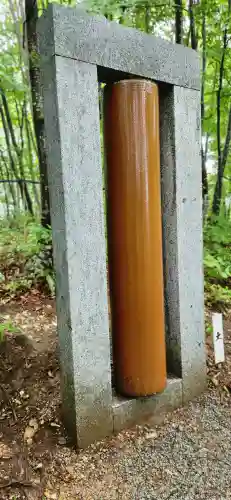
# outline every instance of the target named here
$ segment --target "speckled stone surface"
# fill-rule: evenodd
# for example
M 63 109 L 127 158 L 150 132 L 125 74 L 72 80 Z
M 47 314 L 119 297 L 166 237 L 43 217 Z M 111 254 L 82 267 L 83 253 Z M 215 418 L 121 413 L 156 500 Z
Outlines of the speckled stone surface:
M 55 54 L 95 64 L 98 66 L 100 78 L 104 80 L 104 73 L 101 68 L 110 68 L 124 73 L 128 73 L 160 81 L 191 88 L 200 89 L 200 65 L 198 53 L 192 50 L 176 44 L 172 44 L 162 39 L 146 34 L 134 29 L 122 26 L 115 22 L 109 22 L 102 16 L 91 16 L 78 8 L 71 8 L 60 6 L 56 4 L 50 4 L 48 10 L 40 19 L 38 24 L 40 33 L 40 44 L 42 52 L 51 55 Z
M 168 379 L 166 389 L 161 393 L 147 398 L 129 399 L 118 397 L 113 397 L 113 423 L 114 431 L 117 432 L 143 421 L 147 422 L 151 425 L 159 424 L 164 418 L 167 412 L 172 411 L 182 405 L 182 383 L 181 379 L 174 378 L 172 379 Z
M 203 297 L 202 238 L 202 206 L 201 183 L 200 138 L 200 92 L 193 90 L 170 86 L 161 93 L 161 165 L 162 187 L 163 231 L 165 282 L 165 301 L 167 332 L 167 353 L 169 368 L 175 374 L 182 377 L 183 389 L 183 401 L 185 402 L 201 392 L 205 388 L 206 377 L 205 366 L 204 323 L 203 312 L 204 308 Z
M 101 161 L 97 77 L 96 66 L 65 58 L 53 57 L 43 68 L 45 124 L 46 128 L 49 169 L 49 181 L 55 266 L 57 278 L 57 289 L 56 296 L 61 367 L 62 373 L 64 415 L 67 426 L 77 438 L 78 446 L 83 447 L 95 440 L 104 437 L 112 432 L 110 348 L 106 272 L 106 255 L 103 213 L 103 186 Z

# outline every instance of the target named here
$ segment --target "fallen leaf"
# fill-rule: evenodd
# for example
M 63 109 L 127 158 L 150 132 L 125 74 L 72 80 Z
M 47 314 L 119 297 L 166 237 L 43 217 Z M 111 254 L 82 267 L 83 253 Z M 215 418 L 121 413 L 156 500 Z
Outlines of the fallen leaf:
M 51 422 L 50 425 L 51 427 L 60 428 L 60 425 L 55 422 Z
M 216 376 L 215 376 L 211 378 L 211 380 L 214 386 L 217 387 L 219 385 L 219 381 L 217 380 Z
M 27 440 L 32 438 L 34 435 L 36 431 L 32 427 L 28 426 L 28 428 L 27 426 L 24 432 L 24 441 L 28 441 Z
M 61 445 L 65 445 L 66 443 L 66 439 L 64 437 L 60 437 L 58 440 L 58 443 Z
M 38 470 L 43 468 L 43 464 L 41 463 L 40 463 L 35 466 L 35 470 Z
M 39 478 L 35 478 L 33 482 L 38 485 L 40 484 L 40 479 Z
M 36 419 L 32 419 L 29 421 L 29 425 L 26 428 L 24 432 L 24 441 L 28 442 L 26 443 L 28 444 L 32 444 L 32 439 L 37 431 L 39 427 Z
M 146 439 L 156 439 L 158 435 L 156 431 L 154 431 L 145 435 Z
M 14 399 L 14 402 L 19 406 L 22 404 L 20 400 L 16 399 Z
M 31 419 L 29 422 L 29 426 L 33 428 L 35 431 L 35 433 L 38 429 L 39 428 L 38 423 L 36 419 Z
M 0 443 L 0 458 L 3 459 L 7 459 L 11 458 L 12 454 L 12 450 L 6 445 L 4 443 Z
M 71 475 L 74 475 L 74 467 L 72 466 L 66 466 L 66 468 L 67 472 Z
M 45 490 L 44 494 L 45 498 L 49 499 L 50 500 L 56 500 L 58 498 L 56 493 L 53 493 L 48 490 Z

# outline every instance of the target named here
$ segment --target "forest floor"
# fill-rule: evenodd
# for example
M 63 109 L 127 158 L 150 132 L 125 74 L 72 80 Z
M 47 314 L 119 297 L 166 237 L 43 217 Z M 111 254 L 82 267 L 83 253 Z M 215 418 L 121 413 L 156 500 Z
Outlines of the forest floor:
M 0 500 L 10 499 L 99 500 L 220 500 L 231 499 L 231 316 L 225 320 L 225 338 L 226 362 L 221 366 L 214 366 L 212 345 L 210 336 L 207 342 L 208 362 L 208 391 L 200 398 L 170 414 L 161 426 L 151 427 L 144 425 L 120 434 L 77 453 L 69 442 L 60 418 L 60 384 L 57 352 L 56 321 L 54 302 L 44 297 L 36 290 L 18 300 L 6 303 L 1 309 L 1 322 L 9 325 L 10 331 L 0 345 Z

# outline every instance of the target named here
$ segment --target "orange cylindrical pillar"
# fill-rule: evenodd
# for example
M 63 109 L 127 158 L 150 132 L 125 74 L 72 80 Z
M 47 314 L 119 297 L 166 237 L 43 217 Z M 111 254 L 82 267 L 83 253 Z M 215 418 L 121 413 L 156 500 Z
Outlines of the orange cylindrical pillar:
M 158 88 L 153 82 L 133 79 L 120 81 L 105 88 L 104 111 L 104 127 L 106 170 L 108 236 L 109 271 L 112 323 L 113 355 L 114 372 L 116 388 L 119 393 L 130 396 L 142 396 L 149 395 L 162 391 L 166 384 L 166 359 L 165 350 L 163 281 L 160 170 L 159 121 Z

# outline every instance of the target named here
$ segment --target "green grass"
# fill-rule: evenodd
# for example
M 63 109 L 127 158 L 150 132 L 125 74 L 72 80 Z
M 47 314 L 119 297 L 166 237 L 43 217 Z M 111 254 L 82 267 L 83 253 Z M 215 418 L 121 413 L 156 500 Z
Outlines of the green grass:
M 52 247 L 51 230 L 42 228 L 38 220 L 33 219 L 24 215 L 20 215 L 15 218 L 9 219 L 0 219 L 0 290 L 3 295 L 8 295 L 12 297 L 27 291 L 33 287 L 42 287 L 46 291 L 53 295 L 55 286 L 52 259 Z
M 207 306 L 219 310 L 230 308 L 231 304 L 231 222 L 229 218 L 220 217 L 208 223 L 204 229 L 204 264 L 205 286 L 205 301 Z
M 54 296 L 55 290 L 55 281 L 53 269 L 51 229 L 43 229 L 38 220 L 20 214 L 16 218 L 0 220 L 0 294 L 14 297 L 27 291 L 34 287 L 38 287 L 47 293 Z M 204 231 L 204 264 L 205 286 L 205 303 L 211 309 L 224 310 L 230 307 L 231 302 L 231 220 L 221 217 L 206 224 Z

